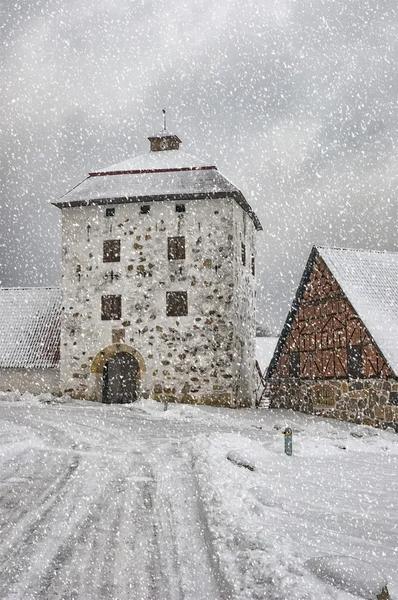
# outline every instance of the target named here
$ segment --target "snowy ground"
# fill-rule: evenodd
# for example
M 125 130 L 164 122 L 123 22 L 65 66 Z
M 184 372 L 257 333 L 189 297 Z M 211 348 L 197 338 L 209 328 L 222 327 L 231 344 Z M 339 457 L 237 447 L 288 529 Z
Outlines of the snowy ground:
M 165 413 L 161 405 L 147 401 L 130 406 L 108 406 L 64 399 L 51 404 L 51 396 L 34 397 L 0 393 L 0 599 L 109 600 L 222 600 L 233 599 L 315 600 L 375 598 L 386 577 L 391 597 L 398 598 L 398 438 L 397 434 L 281 411 L 229 410 L 170 405 Z M 282 429 L 288 424 L 293 428 L 294 456 L 284 456 Z

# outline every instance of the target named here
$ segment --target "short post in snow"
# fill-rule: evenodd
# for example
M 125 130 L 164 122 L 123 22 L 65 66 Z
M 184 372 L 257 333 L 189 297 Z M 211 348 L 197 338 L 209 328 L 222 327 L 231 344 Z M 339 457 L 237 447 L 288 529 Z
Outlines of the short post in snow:
M 167 398 L 164 398 L 163 401 L 164 411 L 167 411 L 168 405 L 168 403 Z
M 292 454 L 292 431 L 290 428 L 286 428 L 282 433 L 285 437 L 285 451 L 286 455 L 291 456 Z

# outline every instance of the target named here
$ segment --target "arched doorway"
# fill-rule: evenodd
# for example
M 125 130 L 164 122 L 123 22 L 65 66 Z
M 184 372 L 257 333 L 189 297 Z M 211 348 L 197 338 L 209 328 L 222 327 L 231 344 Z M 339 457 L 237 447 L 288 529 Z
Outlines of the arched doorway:
M 114 354 L 107 359 L 103 367 L 102 382 L 102 401 L 109 404 L 114 403 L 130 403 L 137 400 L 137 392 L 140 369 L 138 361 L 132 354 L 123 351 Z

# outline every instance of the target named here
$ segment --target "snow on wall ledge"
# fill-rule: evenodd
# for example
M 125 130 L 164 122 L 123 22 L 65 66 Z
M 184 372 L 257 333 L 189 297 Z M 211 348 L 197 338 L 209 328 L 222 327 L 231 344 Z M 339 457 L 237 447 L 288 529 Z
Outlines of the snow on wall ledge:
M 0 369 L 0 391 L 4 392 L 17 390 L 22 393 L 27 392 L 35 394 L 45 393 L 49 392 L 56 395 L 59 391 L 60 379 L 60 373 L 59 368 L 52 368 L 50 369 Z

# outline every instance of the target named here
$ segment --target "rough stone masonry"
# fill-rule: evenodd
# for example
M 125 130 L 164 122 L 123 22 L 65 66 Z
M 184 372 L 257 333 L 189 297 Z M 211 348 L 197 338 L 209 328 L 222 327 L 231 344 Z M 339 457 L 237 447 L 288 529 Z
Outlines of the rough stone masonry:
M 146 195 L 142 201 L 71 202 L 62 206 L 63 254 L 63 308 L 61 330 L 61 391 L 78 397 L 102 401 L 105 364 L 120 351 L 130 353 L 138 363 L 139 397 L 232 406 L 252 405 L 254 389 L 255 295 L 255 224 L 251 215 L 228 193 L 224 197 L 193 199 L 186 194 L 163 199 Z M 104 319 L 104 297 L 119 298 L 115 315 Z M 170 300 L 176 300 L 182 306 L 181 314 L 174 316 Z M 170 253 L 177 237 L 184 252 Z

